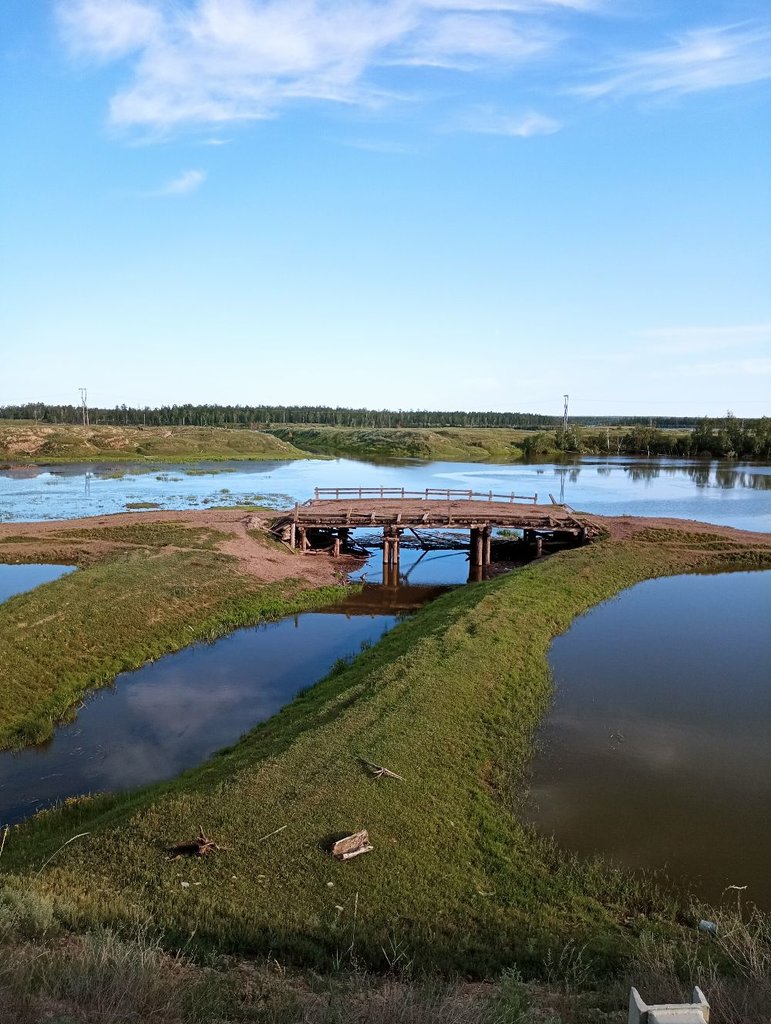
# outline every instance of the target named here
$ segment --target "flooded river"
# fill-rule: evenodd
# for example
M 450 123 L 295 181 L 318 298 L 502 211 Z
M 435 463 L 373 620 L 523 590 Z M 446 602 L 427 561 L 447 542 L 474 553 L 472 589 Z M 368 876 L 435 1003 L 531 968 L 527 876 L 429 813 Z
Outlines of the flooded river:
M 420 490 L 427 487 L 462 488 L 503 493 L 538 494 L 539 501 L 548 502 L 550 494 L 580 510 L 599 514 L 661 516 L 694 519 L 751 530 L 771 531 L 771 466 L 730 462 L 612 459 L 591 457 L 569 464 L 507 465 L 404 461 L 377 464 L 346 459 L 281 462 L 148 466 L 65 465 L 0 471 L 0 522 L 45 520 L 109 514 L 146 506 L 168 509 L 187 509 L 255 503 L 281 508 L 312 497 L 314 486 L 397 486 Z
M 643 582 L 582 616 L 552 646 L 550 658 L 555 684 L 555 702 L 540 734 L 540 753 L 534 764 L 529 817 L 546 833 L 553 834 L 562 846 L 586 854 L 601 853 L 629 867 L 666 868 L 670 876 L 717 900 L 728 885 L 747 885 L 746 897 L 771 910 L 771 581 L 771 571 L 671 577 Z

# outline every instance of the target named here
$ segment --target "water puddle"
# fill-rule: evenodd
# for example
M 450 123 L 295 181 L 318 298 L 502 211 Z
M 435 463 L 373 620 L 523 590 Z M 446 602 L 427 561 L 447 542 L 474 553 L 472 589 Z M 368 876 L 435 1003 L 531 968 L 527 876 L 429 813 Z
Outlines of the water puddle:
M 771 624 L 771 571 L 715 575 L 683 576 L 643 582 L 578 619 L 566 634 L 554 640 L 550 657 L 555 683 L 555 704 L 540 734 L 541 750 L 535 761 L 528 816 L 544 833 L 553 834 L 562 846 L 587 855 L 599 853 L 630 867 L 665 868 L 670 878 L 715 901 L 728 885 L 747 885 L 746 897 L 771 910 Z
M 48 564 L 0 564 L 0 602 L 4 602 L 13 596 L 33 589 L 45 583 L 51 582 L 75 570 L 75 566 L 68 566 Z

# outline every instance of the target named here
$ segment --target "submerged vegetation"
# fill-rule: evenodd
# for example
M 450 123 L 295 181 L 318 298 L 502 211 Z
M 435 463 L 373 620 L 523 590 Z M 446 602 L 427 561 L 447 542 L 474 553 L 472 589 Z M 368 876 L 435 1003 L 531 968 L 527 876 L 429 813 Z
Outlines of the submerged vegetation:
M 535 729 L 550 701 L 548 645 L 582 611 L 640 580 L 677 572 L 771 566 L 771 547 L 765 538 L 710 530 L 642 528 L 625 523 L 626 540 L 611 538 L 531 564 L 517 573 L 443 596 L 227 750 L 176 780 L 127 795 L 75 800 L 9 833 L 2 862 L 6 898 L 48 907 L 53 927 L 96 936 L 140 928 L 170 950 L 182 948 L 207 962 L 216 954 L 265 955 L 327 971 L 337 966 L 494 977 L 515 967 L 528 979 L 571 974 L 575 990 L 590 989 L 644 963 L 668 966 L 670 985 L 715 970 L 720 977 L 740 973 L 729 952 L 695 930 L 699 919 L 714 913 L 651 878 L 614 869 L 599 860 L 581 861 L 538 835 L 518 819 Z M 328 855 L 331 840 L 367 828 L 374 851 L 349 863 L 339 863 Z M 200 825 L 222 848 L 205 859 L 169 860 L 167 848 L 194 835 Z M 770 948 L 766 918 L 758 918 L 753 940 L 767 965 Z M 403 778 L 374 778 L 361 759 L 387 767 Z M 64 641 L 58 634 L 48 645 L 56 653 Z

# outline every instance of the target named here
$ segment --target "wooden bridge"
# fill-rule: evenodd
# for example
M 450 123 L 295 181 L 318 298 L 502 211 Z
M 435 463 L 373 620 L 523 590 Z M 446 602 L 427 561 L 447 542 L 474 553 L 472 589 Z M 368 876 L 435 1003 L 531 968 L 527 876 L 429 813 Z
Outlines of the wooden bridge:
M 275 532 L 292 547 L 306 551 L 313 547 L 326 547 L 336 556 L 347 541 L 351 530 L 362 528 L 383 528 L 383 567 L 398 566 L 400 538 L 405 529 L 416 534 L 419 529 L 468 530 L 470 538 L 470 560 L 473 567 L 489 565 L 492 529 L 501 528 L 523 531 L 523 539 L 537 558 L 541 553 L 544 539 L 570 540 L 574 543 L 584 543 L 599 532 L 595 523 L 563 504 L 537 504 L 537 495 L 500 494 L 467 490 L 433 488 L 420 491 L 382 487 L 378 488 L 316 488 L 314 498 L 277 517 L 273 524 Z

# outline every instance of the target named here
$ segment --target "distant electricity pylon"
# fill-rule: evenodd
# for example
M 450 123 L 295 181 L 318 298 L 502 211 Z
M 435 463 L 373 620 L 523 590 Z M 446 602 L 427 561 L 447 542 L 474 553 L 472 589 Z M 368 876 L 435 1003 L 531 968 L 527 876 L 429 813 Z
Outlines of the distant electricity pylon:
M 87 388 L 81 387 L 79 389 L 81 397 L 82 421 L 83 425 L 85 426 L 89 425 L 89 419 L 87 403 Z
M 565 393 L 564 397 L 564 403 L 563 420 L 562 425 L 563 433 L 567 433 L 568 423 L 568 409 L 569 395 Z

